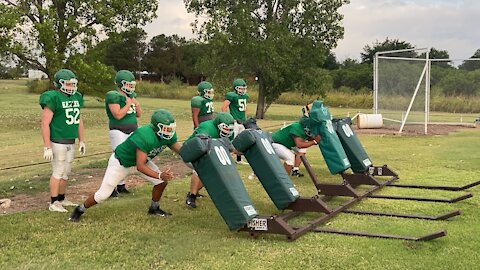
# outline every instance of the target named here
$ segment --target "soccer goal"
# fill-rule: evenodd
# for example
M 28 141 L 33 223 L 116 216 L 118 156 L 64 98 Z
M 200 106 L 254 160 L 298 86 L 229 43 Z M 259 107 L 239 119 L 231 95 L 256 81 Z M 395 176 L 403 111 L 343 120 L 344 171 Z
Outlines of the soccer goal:
M 464 63 L 468 61 L 475 61 L 480 65 L 480 59 L 429 59 L 429 48 L 413 48 L 402 50 L 376 52 L 374 60 L 374 78 L 373 82 L 374 96 L 373 110 L 375 114 L 382 114 L 384 121 L 393 125 L 398 125 L 400 134 L 404 129 L 405 125 L 423 125 L 424 134 L 428 134 L 428 124 L 449 124 L 456 125 L 461 124 L 465 125 L 474 123 L 474 120 L 480 109 L 468 102 L 473 102 L 472 97 L 479 97 L 480 93 L 480 71 L 467 71 L 458 69 L 459 63 Z M 458 101 L 454 108 L 447 108 L 439 104 L 444 96 Z M 431 94 L 434 93 L 434 113 L 431 112 L 432 106 Z M 470 82 L 466 85 L 460 83 L 466 81 Z M 432 82 L 435 87 L 432 92 Z M 432 65 L 434 69 L 432 78 Z M 456 85 L 455 79 L 459 80 Z M 422 54 L 422 58 L 417 56 Z

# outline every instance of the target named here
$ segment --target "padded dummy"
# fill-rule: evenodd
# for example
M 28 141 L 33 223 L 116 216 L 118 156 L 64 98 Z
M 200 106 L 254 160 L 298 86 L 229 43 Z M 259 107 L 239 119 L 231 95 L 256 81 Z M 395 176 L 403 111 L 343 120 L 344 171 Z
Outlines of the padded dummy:
M 353 172 L 358 173 L 365 173 L 372 164 L 364 148 L 355 133 L 351 128 L 351 120 L 348 118 L 345 119 L 334 119 L 333 121 L 335 128 L 337 134 L 346 153 L 348 158 L 351 163 L 351 168 Z
M 331 120 L 331 115 L 328 108 L 324 106 L 321 101 L 315 101 L 310 112 L 310 116 L 306 118 L 313 134 L 320 134 L 321 138 L 319 145 L 322 154 L 329 170 L 331 174 L 335 174 L 340 173 L 346 170 L 351 166 L 348 158 L 345 152 Z
M 261 130 L 247 129 L 242 132 L 234 139 L 233 144 L 238 151 L 244 154 L 250 165 L 266 191 L 273 202 L 278 209 L 283 210 L 298 198 L 299 194 L 285 170 L 283 165 L 279 158 L 276 154 L 271 145 L 272 141 L 270 134 Z
M 191 162 L 213 202 L 230 230 L 237 230 L 241 228 L 257 215 L 256 211 L 238 173 L 234 162 L 231 158 L 229 151 L 231 144 L 228 139 L 212 139 L 208 137 L 201 136 L 197 136 L 185 142 L 180 150 L 180 155 L 185 162 Z

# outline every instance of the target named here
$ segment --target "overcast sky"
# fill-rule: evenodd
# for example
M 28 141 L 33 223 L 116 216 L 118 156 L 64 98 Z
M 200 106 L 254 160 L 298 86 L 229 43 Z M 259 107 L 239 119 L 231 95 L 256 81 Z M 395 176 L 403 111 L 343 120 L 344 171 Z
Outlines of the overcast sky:
M 339 61 L 349 57 L 359 59 L 364 46 L 373 44 L 376 40 L 384 41 L 386 37 L 407 41 L 418 47 L 435 47 L 436 49 L 447 50 L 452 58 L 459 59 L 471 57 L 476 50 L 480 48 L 480 0 L 351 0 L 351 3 L 341 8 L 340 11 L 344 16 L 343 24 L 345 28 L 345 34 L 344 39 L 339 41 L 337 48 L 334 50 Z M 182 0 L 160 0 L 156 19 L 145 28 L 150 37 L 161 34 L 171 35 L 175 34 L 189 38 L 193 37 L 190 24 L 195 19 L 194 15 L 187 13 Z

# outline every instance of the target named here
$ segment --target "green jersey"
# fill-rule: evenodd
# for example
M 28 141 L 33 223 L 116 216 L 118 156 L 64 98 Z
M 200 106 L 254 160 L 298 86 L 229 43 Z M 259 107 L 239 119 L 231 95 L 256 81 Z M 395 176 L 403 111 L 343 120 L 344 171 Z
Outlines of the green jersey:
M 159 139 L 159 138 L 150 125 L 146 125 L 139 128 L 132 133 L 124 142 L 117 146 L 115 150 L 115 157 L 119 160 L 121 165 L 125 167 L 131 167 L 136 165 L 136 148 L 147 154 L 148 158 L 152 159 L 159 154 L 168 146 L 170 146 L 177 142 L 177 136 L 175 132 L 174 136 L 169 140 Z
M 40 94 L 39 103 L 42 108 L 48 107 L 53 112 L 53 116 L 50 125 L 50 140 L 54 141 L 67 139 L 68 140 L 78 138 L 78 129 L 80 121 L 80 110 L 84 104 L 83 96 L 78 92 L 70 96 L 66 95 L 59 91 L 55 90 L 50 90 Z
M 113 91 L 107 92 L 105 100 L 106 111 L 109 121 L 109 126 L 119 126 L 126 125 L 137 124 L 137 121 L 135 104 L 131 103 L 131 106 L 124 117 L 119 120 L 115 119 L 109 108 L 109 104 L 119 104 L 121 110 L 126 104 L 126 97 L 114 89 Z
M 220 138 L 219 132 L 218 128 L 214 125 L 213 120 L 209 120 L 199 124 L 199 126 L 195 129 L 193 133 L 187 140 L 187 141 L 196 136 L 197 135 L 201 134 L 209 136 L 212 138 Z M 232 136 L 228 139 L 233 140 L 233 133 Z
M 273 133 L 272 136 L 273 142 L 284 145 L 285 147 L 290 148 L 295 147 L 296 145 L 294 141 L 294 137 L 299 137 L 305 140 L 307 139 L 307 135 L 306 135 L 303 127 L 299 122 L 295 122 L 288 125 Z
M 194 108 L 199 108 L 200 110 L 198 117 L 199 119 L 199 123 L 212 119 L 214 110 L 213 101 L 205 98 L 201 96 L 194 96 L 191 100 L 191 107 Z
M 239 95 L 235 92 L 228 92 L 225 96 L 225 100 L 231 101 L 230 102 L 229 107 L 230 113 L 233 117 L 235 120 L 240 121 L 242 122 L 246 120 L 246 116 L 247 102 L 249 97 L 246 93 L 243 95 Z

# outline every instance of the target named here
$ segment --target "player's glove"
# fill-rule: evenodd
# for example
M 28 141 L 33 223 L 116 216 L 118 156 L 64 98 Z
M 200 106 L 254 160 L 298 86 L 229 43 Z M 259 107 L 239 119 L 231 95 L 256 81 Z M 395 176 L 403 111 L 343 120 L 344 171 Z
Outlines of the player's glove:
M 86 147 L 84 142 L 82 141 L 80 141 L 79 144 L 79 151 L 81 155 L 84 155 L 86 151 Z
M 45 147 L 44 148 L 44 154 L 43 156 L 45 160 L 50 161 L 53 159 L 53 152 L 51 148 Z

